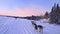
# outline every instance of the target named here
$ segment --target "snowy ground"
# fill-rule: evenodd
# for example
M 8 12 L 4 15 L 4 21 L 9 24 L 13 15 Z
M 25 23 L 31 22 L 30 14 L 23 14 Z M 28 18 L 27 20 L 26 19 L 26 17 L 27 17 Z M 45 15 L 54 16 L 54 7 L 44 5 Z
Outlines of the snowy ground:
M 34 28 L 31 23 L 31 20 L 23 19 L 21 19 L 17 18 L 17 19 L 9 17 L 1 17 L 0 15 L 0 34 L 42 34 L 42 33 L 34 30 Z M 42 25 L 44 27 L 43 32 L 43 34 L 60 34 L 60 25 L 49 24 L 47 23 L 43 23 L 43 19 L 42 21 L 40 20 L 41 21 L 36 21 L 37 26 L 38 25 Z

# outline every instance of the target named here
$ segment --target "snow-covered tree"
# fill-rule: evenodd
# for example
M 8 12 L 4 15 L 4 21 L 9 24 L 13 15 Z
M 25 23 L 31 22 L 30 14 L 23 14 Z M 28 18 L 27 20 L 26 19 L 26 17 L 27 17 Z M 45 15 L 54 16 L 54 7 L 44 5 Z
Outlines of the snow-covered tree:
M 50 14 L 50 23 L 60 23 L 60 9 L 59 4 L 55 4 L 52 8 Z
M 44 16 L 46 18 L 50 17 L 49 16 L 49 12 L 48 14 L 47 10 Z

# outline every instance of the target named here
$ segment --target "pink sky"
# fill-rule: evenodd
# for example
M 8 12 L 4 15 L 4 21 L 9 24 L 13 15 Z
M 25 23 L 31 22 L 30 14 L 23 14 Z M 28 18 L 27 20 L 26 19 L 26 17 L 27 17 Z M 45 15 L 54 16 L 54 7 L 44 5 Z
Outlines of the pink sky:
M 47 10 L 40 7 L 35 6 L 31 6 L 23 9 L 18 7 L 19 6 L 15 6 L 13 7 L 15 10 L 15 12 L 10 11 L 8 10 L 0 10 L 1 11 L 0 14 L 1 15 L 7 15 L 14 16 L 18 16 L 22 17 L 35 15 L 36 16 L 44 15 L 46 11 Z
M 35 16 L 45 15 L 43 14 L 47 11 L 48 12 L 50 12 L 51 9 L 54 4 L 55 3 L 59 3 L 60 5 L 60 1 L 58 0 L 0 0 L 0 15 L 4 15 L 17 16 L 25 17 L 26 16 L 37 15 Z

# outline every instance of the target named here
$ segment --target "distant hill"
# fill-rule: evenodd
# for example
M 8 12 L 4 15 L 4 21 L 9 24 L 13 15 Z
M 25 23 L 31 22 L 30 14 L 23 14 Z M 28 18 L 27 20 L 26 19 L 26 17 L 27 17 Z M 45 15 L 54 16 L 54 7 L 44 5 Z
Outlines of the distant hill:
M 42 16 L 29 16 L 25 17 L 13 16 L 4 15 L 0 15 L 1 16 L 7 17 L 18 18 L 26 19 L 33 20 L 39 20 L 45 18 Z

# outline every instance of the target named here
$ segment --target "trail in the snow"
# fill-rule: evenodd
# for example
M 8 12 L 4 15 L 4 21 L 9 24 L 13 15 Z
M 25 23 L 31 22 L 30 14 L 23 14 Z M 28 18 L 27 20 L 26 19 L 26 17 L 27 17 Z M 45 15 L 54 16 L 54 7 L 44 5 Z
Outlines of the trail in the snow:
M 6 17 L 0 17 L 0 34 L 42 34 L 41 32 L 37 31 L 35 31 L 33 26 L 31 22 L 31 20 L 23 19 L 18 19 L 20 18 L 14 19 L 16 18 L 12 18 L 8 17 L 10 18 Z M 35 21 L 37 25 L 42 25 L 44 27 L 43 30 L 43 34 L 56 34 L 60 34 L 60 24 L 59 26 L 55 25 L 51 24 L 53 25 L 47 23 L 43 23 L 43 19 L 42 21 Z

